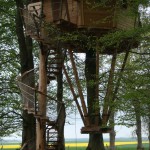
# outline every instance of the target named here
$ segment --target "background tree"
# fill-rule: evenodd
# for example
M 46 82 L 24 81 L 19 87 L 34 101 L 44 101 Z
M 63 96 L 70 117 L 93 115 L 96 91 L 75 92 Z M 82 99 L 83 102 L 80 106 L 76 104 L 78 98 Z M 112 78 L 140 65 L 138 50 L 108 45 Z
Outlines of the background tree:
M 28 36 L 26 36 L 25 37 L 23 24 L 20 11 L 20 8 L 24 8 L 24 4 L 22 0 L 15 0 L 17 9 L 16 16 L 16 32 L 18 39 L 19 48 L 20 54 L 21 74 L 25 73 L 25 72 L 30 70 L 34 68 L 33 59 L 32 50 L 33 48 L 32 43 L 32 39 Z M 36 125 L 35 116 L 34 118 L 33 114 L 27 114 L 29 113 L 25 110 L 23 110 L 23 115 L 22 113 L 23 119 L 23 124 L 22 141 L 22 146 L 27 150 L 32 148 L 34 150 L 35 148 L 35 143 L 36 137 L 35 139 L 36 131 Z M 29 86 L 33 86 L 35 85 L 31 85 Z M 30 82 L 29 84 L 31 84 Z
M 1 82 L 0 92 L 0 137 L 8 136 L 9 135 L 20 129 L 21 123 L 21 119 L 22 117 L 20 111 L 20 98 L 18 89 L 16 83 L 16 77 L 18 74 L 19 64 L 18 59 L 19 57 L 18 52 L 15 45 L 16 43 L 15 29 L 15 25 L 14 20 L 15 20 L 14 9 L 14 2 L 12 1 L 7 2 L 2 0 L 0 2 L 1 3 L 0 14 L 1 15 L 0 22 L 0 73 L 0 84 Z

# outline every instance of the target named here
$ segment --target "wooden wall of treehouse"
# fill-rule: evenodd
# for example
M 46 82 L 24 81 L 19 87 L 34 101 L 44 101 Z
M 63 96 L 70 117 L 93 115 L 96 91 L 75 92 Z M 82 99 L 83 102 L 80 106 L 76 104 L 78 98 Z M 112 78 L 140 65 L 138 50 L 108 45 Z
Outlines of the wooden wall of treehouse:
M 138 25 L 138 16 L 136 16 L 133 14 L 131 9 L 129 8 L 125 9 L 121 9 L 120 8 L 116 9 L 116 12 L 114 20 L 116 23 L 116 28 L 119 29 L 132 29 Z
M 52 9 L 52 4 L 50 0 L 44 0 L 43 5 L 43 12 L 45 17 L 44 18 L 46 22 L 53 22 L 52 17 L 53 19 L 52 13 L 53 15 L 52 11 L 51 7 Z
M 69 0 L 44 0 L 43 7 L 44 12 L 45 16 L 45 21 L 48 22 L 53 22 L 59 24 L 60 22 L 58 21 L 63 20 L 69 22 L 73 24 L 77 25 L 78 28 L 93 28 L 108 29 L 112 29 L 116 28 L 121 29 L 126 29 L 133 28 L 135 24 L 135 16 L 131 16 L 129 12 L 131 10 L 128 8 L 122 8 L 118 6 L 116 6 L 114 2 L 106 6 L 102 6 L 95 8 L 97 9 L 92 9 L 90 5 L 87 5 L 85 1 Z
M 45 21 L 51 23 L 59 23 L 60 19 L 61 20 L 67 21 L 72 23 L 77 24 L 77 18 L 78 16 L 77 3 L 78 5 L 77 1 L 73 0 L 63 1 L 65 0 L 44 0 L 43 5 L 43 10 L 45 17 Z
M 80 4 L 82 9 L 81 8 L 82 14 L 81 12 L 82 16 L 81 25 L 77 25 L 82 27 L 83 26 L 93 28 L 110 29 L 114 28 L 115 27 L 114 24 L 114 20 L 113 22 L 115 9 L 116 8 L 112 7 L 114 5 L 105 6 L 103 7 L 93 8 L 92 9 L 90 5 L 87 5 L 85 2 Z

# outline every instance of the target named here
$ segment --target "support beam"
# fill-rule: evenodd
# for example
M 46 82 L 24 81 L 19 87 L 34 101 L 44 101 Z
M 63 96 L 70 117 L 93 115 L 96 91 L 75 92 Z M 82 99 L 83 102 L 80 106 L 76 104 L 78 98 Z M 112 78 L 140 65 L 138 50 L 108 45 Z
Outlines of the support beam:
M 126 65 L 127 60 L 129 56 L 129 51 L 127 51 L 125 55 L 123 63 L 119 74 L 118 80 L 117 80 L 113 95 L 112 100 L 112 102 L 113 104 L 116 98 L 116 96 L 118 92 L 120 86 L 120 82 L 122 78 L 123 73 Z M 109 116 L 110 116 L 113 110 L 113 109 L 114 108 L 110 107 L 108 112 L 108 116 L 107 121 L 109 120 Z
M 102 116 L 102 123 L 103 125 L 107 125 L 107 121 L 108 115 L 109 106 L 113 104 L 110 104 L 112 99 L 113 89 L 113 84 L 114 72 L 116 63 L 117 53 L 116 53 L 114 54 L 113 55 L 111 65 L 109 76 L 107 87 L 106 95 L 105 96 L 104 100 L 104 104 Z
M 65 66 L 61 67 L 63 68 L 64 72 L 65 75 L 68 83 L 71 91 L 74 98 L 74 100 L 77 106 L 79 112 L 82 120 L 85 126 L 86 124 L 83 113 L 80 106 L 78 101 L 77 98 L 77 97 L 73 88 L 71 81 L 65 68 Z
M 80 84 L 80 83 L 77 70 L 76 65 L 74 61 L 73 54 L 72 50 L 69 50 L 69 53 L 71 62 L 73 69 L 73 71 L 75 76 L 75 80 L 77 85 L 79 95 L 81 102 L 82 107 L 85 119 L 85 122 L 87 126 L 89 125 L 89 121 L 86 105 L 84 99 L 84 98 L 81 85 Z
M 38 110 L 43 118 L 46 118 L 46 99 L 47 87 L 47 83 L 46 66 L 46 54 L 43 49 L 42 51 L 41 49 L 40 53 L 40 57 L 39 74 L 39 87 L 38 91 L 39 91 L 44 94 L 40 94 L 39 92 L 38 99 L 38 109 L 40 110 Z M 44 122 L 39 118 L 38 117 L 37 121 L 36 136 L 37 134 L 36 141 L 36 150 L 44 150 L 46 146 L 45 137 L 45 130 L 46 126 L 45 122 Z
M 95 119 L 95 125 L 97 125 L 98 127 L 99 123 L 99 118 L 100 114 L 99 116 L 100 111 L 99 100 L 99 52 L 97 49 L 96 54 L 96 99 L 97 103 L 96 104 L 98 105 L 95 111 L 96 116 Z

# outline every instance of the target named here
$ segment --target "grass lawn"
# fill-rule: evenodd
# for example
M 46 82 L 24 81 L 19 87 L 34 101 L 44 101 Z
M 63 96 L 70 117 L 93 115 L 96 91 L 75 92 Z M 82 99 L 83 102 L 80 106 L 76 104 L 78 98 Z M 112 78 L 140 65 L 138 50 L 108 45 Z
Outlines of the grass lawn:
M 76 143 L 66 143 L 66 150 L 86 150 L 86 147 L 87 143 L 78 143 L 78 146 L 76 146 Z M 136 150 L 136 144 L 128 144 L 127 141 L 125 145 L 119 145 L 119 143 L 116 143 L 117 147 L 116 145 L 116 150 Z M 9 145 L 2 145 L 4 146 L 0 145 L 0 150 L 19 150 L 19 145 L 13 144 Z M 146 144 L 143 144 L 143 145 L 145 149 L 143 150 L 148 150 L 148 143 L 144 143 Z M 108 148 L 105 149 L 108 150 Z M 81 145 L 83 144 L 84 146 Z M 105 144 L 106 146 L 106 143 Z

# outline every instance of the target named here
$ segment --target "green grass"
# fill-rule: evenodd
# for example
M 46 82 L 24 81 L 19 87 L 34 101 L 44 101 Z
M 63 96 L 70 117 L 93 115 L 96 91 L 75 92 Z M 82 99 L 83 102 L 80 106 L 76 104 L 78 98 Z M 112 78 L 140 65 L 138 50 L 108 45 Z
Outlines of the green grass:
M 116 150 L 136 150 L 136 145 L 127 145 L 125 146 L 116 146 Z M 84 147 L 76 147 L 78 148 L 74 147 L 69 147 L 71 148 L 67 147 L 69 148 L 66 147 L 66 150 L 86 150 L 86 148 Z M 150 150 L 148 148 L 148 144 L 144 144 L 144 148 L 146 148 L 143 150 Z M 108 150 L 107 147 L 106 150 Z
M 136 145 L 134 144 L 132 145 L 124 145 L 116 146 L 116 150 L 136 150 Z M 86 150 L 86 147 L 66 147 L 66 150 Z M 145 149 L 143 150 L 150 150 L 148 148 L 148 144 L 143 144 L 143 145 Z M 0 149 L 1 150 L 20 150 L 18 149 Z M 108 150 L 107 147 L 106 150 Z M 11 143 L 11 145 L 12 145 L 12 144 Z

